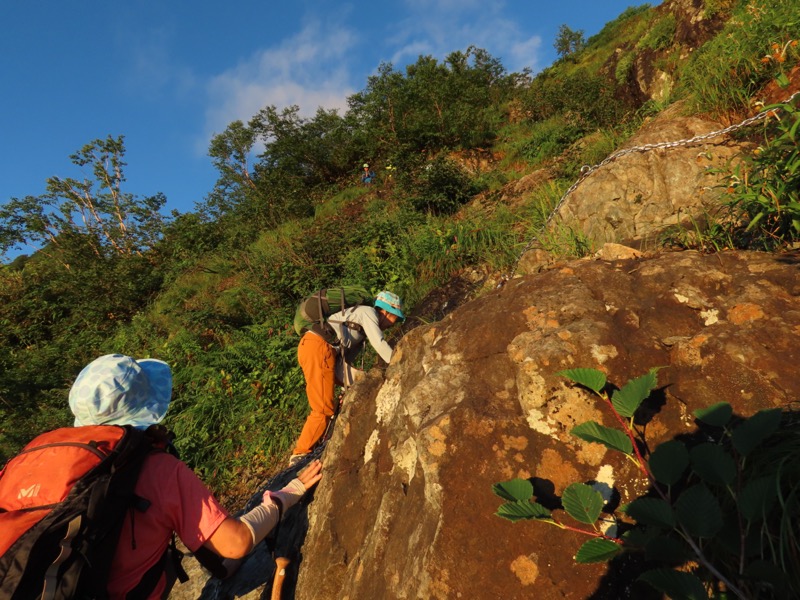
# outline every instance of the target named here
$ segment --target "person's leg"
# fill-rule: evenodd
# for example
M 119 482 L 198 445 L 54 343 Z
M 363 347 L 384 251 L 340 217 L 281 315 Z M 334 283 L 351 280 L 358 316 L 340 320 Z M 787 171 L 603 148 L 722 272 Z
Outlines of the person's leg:
M 311 409 L 295 447 L 293 454 L 307 454 L 324 433 L 328 422 L 334 413 L 334 378 L 335 356 L 330 346 L 319 336 L 309 332 L 302 337 L 298 349 L 298 360 L 302 369 L 306 383 L 306 392 Z

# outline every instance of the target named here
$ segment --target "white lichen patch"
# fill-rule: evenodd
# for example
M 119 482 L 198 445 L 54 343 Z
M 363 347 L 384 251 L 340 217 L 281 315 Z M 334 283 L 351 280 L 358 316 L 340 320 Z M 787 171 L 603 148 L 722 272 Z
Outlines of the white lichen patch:
M 603 498 L 604 503 L 608 503 L 612 498 L 615 481 L 613 471 L 613 467 L 607 464 L 601 466 L 592 485 L 593 488 L 600 493 Z
M 375 402 L 375 412 L 378 424 L 387 422 L 393 417 L 396 409 L 401 399 L 401 387 L 398 379 L 392 379 L 385 382 L 381 387 L 377 395 Z
M 402 411 L 403 417 L 409 420 L 404 426 L 413 430 L 445 413 L 450 411 L 464 400 L 468 386 L 469 374 L 459 367 L 448 365 L 440 365 L 418 381 L 412 389 L 404 391 L 401 405 L 397 408 L 397 412 Z
M 516 382 L 520 404 L 522 408 L 526 413 L 536 409 L 541 409 L 547 402 L 546 383 L 538 368 L 536 362 L 529 358 L 517 365 Z
M 709 326 L 714 324 L 719 321 L 718 315 L 719 313 L 718 309 L 708 309 L 700 312 L 700 316 L 704 321 L 705 326 Z
M 618 351 L 614 345 L 591 345 L 591 351 L 592 357 L 600 364 L 604 364 L 607 360 L 615 358 L 618 356 Z
M 400 446 L 391 450 L 393 465 L 393 473 L 396 468 L 405 474 L 404 480 L 407 484 L 411 482 L 415 474 L 418 457 L 418 453 L 416 441 L 412 438 L 407 438 Z
M 364 464 L 368 463 L 373 457 L 374 451 L 377 446 L 379 442 L 379 434 L 377 429 L 372 432 L 365 445 L 364 452 Z
M 550 419 L 539 409 L 533 409 L 526 412 L 526 420 L 530 428 L 542 434 L 550 436 L 555 436 L 556 430 L 551 423 Z

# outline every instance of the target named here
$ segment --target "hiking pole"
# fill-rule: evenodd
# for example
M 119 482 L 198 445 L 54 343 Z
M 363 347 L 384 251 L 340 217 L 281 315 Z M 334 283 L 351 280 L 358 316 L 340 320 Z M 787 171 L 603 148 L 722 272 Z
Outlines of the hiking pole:
M 281 600 L 282 588 L 286 575 L 286 570 L 290 562 L 290 559 L 286 557 L 276 557 L 275 560 L 276 565 L 271 594 L 271 600 Z

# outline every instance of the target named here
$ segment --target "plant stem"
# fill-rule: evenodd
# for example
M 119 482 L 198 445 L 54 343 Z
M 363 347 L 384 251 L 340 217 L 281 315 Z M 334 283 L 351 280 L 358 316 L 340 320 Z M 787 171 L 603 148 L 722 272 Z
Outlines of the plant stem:
M 621 545 L 623 543 L 620 539 L 608 536 L 600 532 L 596 531 L 592 531 L 586 530 L 568 525 L 564 524 L 554 519 L 551 522 L 560 528 L 575 532 L 584 534 L 593 537 L 605 539 L 616 543 Z
M 646 466 L 646 463 L 639 449 L 637 441 L 634 436 L 632 431 L 625 420 L 619 414 L 614 407 L 608 395 L 604 393 L 602 396 L 603 400 L 607 403 L 615 417 L 622 427 L 624 431 L 631 441 L 633 448 L 638 460 L 638 466 L 643 475 L 652 481 L 653 479 Z
M 726 586 L 728 590 L 743 600 L 750 600 L 750 598 L 741 590 L 728 580 L 712 563 L 707 560 L 702 551 L 696 543 L 687 532 L 682 524 L 678 523 L 681 535 L 691 548 L 700 563 L 713 575 L 722 583 Z

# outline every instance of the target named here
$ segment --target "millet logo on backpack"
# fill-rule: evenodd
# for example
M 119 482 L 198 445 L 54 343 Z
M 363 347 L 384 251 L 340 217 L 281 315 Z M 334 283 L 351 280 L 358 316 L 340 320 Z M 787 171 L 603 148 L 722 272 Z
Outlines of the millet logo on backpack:
M 38 496 L 40 489 L 40 484 L 34 484 L 30 486 L 31 487 L 20 489 L 17 497 L 18 499 L 27 498 L 32 498 Z

